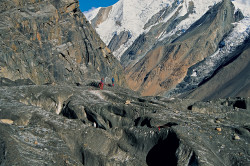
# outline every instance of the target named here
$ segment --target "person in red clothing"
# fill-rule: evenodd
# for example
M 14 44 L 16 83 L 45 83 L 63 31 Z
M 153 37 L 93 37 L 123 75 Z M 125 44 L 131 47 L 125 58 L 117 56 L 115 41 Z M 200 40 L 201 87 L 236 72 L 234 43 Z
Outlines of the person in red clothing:
M 104 78 L 101 78 L 101 80 L 99 84 L 99 87 L 102 91 L 104 87 Z

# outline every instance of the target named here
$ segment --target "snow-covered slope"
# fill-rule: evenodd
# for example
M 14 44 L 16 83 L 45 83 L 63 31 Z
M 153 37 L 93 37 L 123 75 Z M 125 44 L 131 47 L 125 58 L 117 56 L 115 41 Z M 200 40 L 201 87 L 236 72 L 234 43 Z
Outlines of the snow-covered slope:
M 129 41 L 123 45 L 118 50 L 113 53 L 119 60 L 123 52 L 131 45 L 140 34 L 148 31 L 153 25 L 145 30 L 144 27 L 149 20 L 154 15 L 164 8 L 169 7 L 176 5 L 176 9 L 165 18 L 155 24 L 159 24 L 163 22 L 167 22 L 171 17 L 171 16 L 175 14 L 179 7 L 181 7 L 179 14 L 177 18 L 182 16 L 186 14 L 188 10 L 189 1 L 193 1 L 195 6 L 194 7 L 195 12 L 187 19 L 181 22 L 176 29 L 167 34 L 164 33 L 160 36 L 161 40 L 165 37 L 172 34 L 181 29 L 186 29 L 190 26 L 198 19 L 212 6 L 222 0 L 211 0 L 207 1 L 203 0 L 132 0 L 121 0 L 114 4 L 109 14 L 108 19 L 96 27 L 96 30 L 99 34 L 102 40 L 108 45 L 114 34 L 118 34 L 123 31 L 130 31 L 131 37 Z M 87 19 L 91 21 L 98 13 L 100 8 L 94 10 L 89 13 L 85 13 Z
M 237 9 L 240 9 L 242 11 L 245 17 L 250 17 L 250 1 L 248 0 L 232 0 L 232 2 L 234 5 L 237 11 Z
M 124 47 L 123 45 L 123 50 L 129 47 L 138 36 L 144 31 L 143 27 L 152 16 L 162 9 L 168 5 L 172 4 L 175 0 L 121 0 L 114 4 L 113 6 L 111 11 L 110 11 L 108 19 L 99 25 L 96 29 L 103 41 L 108 45 L 114 34 L 118 34 L 123 31 L 130 31 L 131 37 L 131 38 L 128 43 L 126 43 Z M 90 20 L 90 21 L 97 15 L 99 8 L 89 13 L 85 14 L 88 20 Z M 125 52 L 123 51 L 119 51 L 119 56 L 117 52 L 114 54 L 120 57 L 122 52 Z
M 188 18 L 184 20 L 174 29 L 169 33 L 164 32 L 159 36 L 159 40 L 164 40 L 164 38 L 168 37 L 175 34 L 179 31 L 183 31 L 187 29 L 206 12 L 207 12 L 209 8 L 222 0 L 165 0 L 121 0 L 113 5 L 108 17 L 106 20 L 96 27 L 96 29 L 100 36 L 103 41 L 108 45 L 114 34 L 118 34 L 123 31 L 129 31 L 132 36 L 131 37 L 128 42 L 124 43 L 118 50 L 114 51 L 114 55 L 119 59 L 125 51 L 128 48 L 132 45 L 135 40 L 140 34 L 145 33 L 150 30 L 151 27 L 164 22 L 167 22 L 176 12 L 181 7 L 179 14 L 176 18 L 183 16 L 187 13 L 189 3 L 192 2 L 194 3 L 194 11 Z M 146 29 L 147 30 L 143 29 L 145 25 L 149 20 L 154 15 L 164 8 L 175 5 L 176 3 L 178 4 L 176 9 L 165 18 L 153 25 Z M 250 16 L 250 1 L 246 0 L 234 0 L 233 3 L 236 7 L 236 9 L 239 9 L 243 12 L 244 16 Z M 97 15 L 100 9 L 100 7 L 85 14 L 88 20 L 93 20 Z

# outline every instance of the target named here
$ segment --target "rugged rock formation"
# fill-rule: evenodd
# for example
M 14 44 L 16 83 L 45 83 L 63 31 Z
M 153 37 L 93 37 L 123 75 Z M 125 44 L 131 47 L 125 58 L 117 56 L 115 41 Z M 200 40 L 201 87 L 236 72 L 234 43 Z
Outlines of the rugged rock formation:
M 230 0 L 225 0 L 212 7 L 203 17 L 202 17 L 180 36 L 176 39 L 172 36 L 161 41 L 154 45 L 152 49 L 142 58 L 140 57 L 145 53 L 144 48 L 150 47 L 150 41 L 146 42 L 148 40 L 154 40 L 151 38 L 155 38 L 163 31 L 158 31 L 164 27 L 170 28 L 177 25 L 178 21 L 188 16 L 193 11 L 191 2 L 189 5 L 189 12 L 181 18 L 174 20 L 176 16 L 171 16 L 174 18 L 160 27 L 159 26 L 152 28 L 150 32 L 144 35 L 143 40 L 145 42 L 137 42 L 130 48 L 133 50 L 128 50 L 128 54 L 132 54 L 129 56 L 123 54 L 124 64 L 127 65 L 128 57 L 135 58 L 135 62 L 132 61 L 132 65 L 128 65 L 126 70 L 128 74 L 126 76 L 129 86 L 134 90 L 140 91 L 143 95 L 155 95 L 165 90 L 168 90 L 174 87 L 183 80 L 187 72 L 188 68 L 202 60 L 206 57 L 212 54 L 217 50 L 219 42 L 224 38 L 224 35 L 229 33 L 233 27 L 232 23 L 235 22 L 234 11 L 234 7 Z M 138 47 L 134 45 L 141 43 Z M 176 15 L 179 14 L 177 9 Z
M 97 28 L 99 24 L 100 24 L 108 18 L 109 13 L 112 8 L 112 6 L 108 6 L 110 7 L 102 8 L 101 8 L 95 18 L 94 17 L 92 21 L 91 19 L 91 25 L 94 27 L 92 28 Z
M 23 79 L 31 79 L 35 84 L 56 83 L 79 83 L 88 78 L 93 78 L 98 79 L 105 76 L 111 77 L 113 75 L 119 83 L 124 81 L 121 67 L 119 63 L 112 54 L 93 29 L 79 9 L 79 5 L 77 0 L 65 0 L 61 1 L 55 0 L 50 1 L 46 0 L 1 0 L 0 5 L 0 27 L 1 31 L 0 36 L 0 77 L 8 78 L 12 80 Z
M 127 165 L 135 166 L 176 165 L 180 166 L 189 165 L 225 165 L 229 166 L 238 165 L 248 165 L 250 158 L 250 126 L 249 122 L 250 114 L 250 98 L 241 98 L 204 102 L 195 102 L 194 100 L 168 99 L 161 97 L 141 97 L 131 91 L 118 87 L 107 87 L 102 91 L 95 87 L 95 82 L 86 82 L 86 86 L 58 86 L 46 85 L 40 86 L 34 85 L 12 86 L 14 87 L 0 86 L 0 165 L 38 166 L 43 165 L 83 165 L 87 166 L 100 165 Z
M 121 32 L 121 33 L 117 35 L 118 34 L 115 34 L 109 43 L 108 47 L 112 52 L 115 51 L 120 48 L 120 46 L 128 41 L 131 37 L 131 35 L 129 31 L 125 31 Z
M 158 42 L 159 38 L 163 32 L 167 33 L 174 29 L 179 23 L 187 18 L 193 11 L 193 5 L 192 0 L 189 4 L 189 8 L 187 13 L 182 17 L 178 18 L 177 17 L 180 13 L 180 9 L 181 11 L 182 7 L 178 7 L 178 3 L 173 3 L 172 6 L 168 6 L 163 9 L 153 16 L 144 27 L 145 30 L 151 26 L 153 26 L 154 27 L 150 28 L 149 32 L 141 34 L 136 40 L 131 47 L 128 48 L 123 55 L 122 54 L 121 61 L 122 65 L 126 67 L 129 66 L 133 65 L 143 57 L 151 48 L 154 49 L 157 42 Z M 159 22 L 167 17 L 168 17 L 173 13 L 175 14 L 166 22 L 164 22 L 157 24 Z M 168 43 L 169 42 L 173 40 L 177 37 L 177 32 L 176 35 L 175 35 L 168 39 Z M 173 11 L 178 10 L 175 12 Z M 166 40 L 165 43 L 167 42 Z

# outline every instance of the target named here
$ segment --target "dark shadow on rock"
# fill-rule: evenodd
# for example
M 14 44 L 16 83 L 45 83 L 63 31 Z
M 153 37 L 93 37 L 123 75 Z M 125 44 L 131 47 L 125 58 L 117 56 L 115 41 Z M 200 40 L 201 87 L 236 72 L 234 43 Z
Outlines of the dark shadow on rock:
M 170 131 L 166 139 L 165 140 L 161 140 L 151 149 L 147 155 L 146 160 L 148 166 L 176 166 L 177 164 L 177 158 L 175 154 L 177 149 L 179 146 L 179 140 L 174 132 Z
M 235 108 L 247 109 L 247 105 L 245 100 L 239 100 L 235 101 L 235 103 L 233 105 L 234 109 Z
M 250 131 L 250 125 L 248 126 L 244 126 L 243 128 L 247 130 L 249 133 Z
M 87 85 L 90 86 L 94 87 L 99 88 L 99 82 L 92 82 Z
M 81 148 L 81 151 L 82 161 L 81 161 L 84 166 L 85 163 L 85 157 L 83 148 Z
M 60 114 L 61 114 L 65 117 L 69 118 L 70 119 L 78 119 L 77 115 L 76 115 L 75 111 L 69 108 L 69 103 L 70 103 L 69 101 L 66 105 L 65 107 L 64 105 L 64 107 Z
M 169 122 L 166 124 L 162 126 L 164 127 L 168 127 L 177 126 L 178 124 L 174 122 Z
M 76 86 L 81 86 L 81 84 L 80 83 L 76 83 L 75 82 Z
M 138 118 L 134 120 L 135 126 L 140 126 L 138 125 L 142 126 L 142 127 L 146 125 L 147 127 L 152 128 L 151 124 L 150 120 L 151 122 L 151 119 L 147 117 L 146 118 L 138 117 Z
M 138 126 L 140 121 L 141 121 L 141 117 L 139 117 L 135 119 L 134 122 L 135 126 Z
M 149 118 L 144 119 L 141 123 L 141 126 L 145 126 L 145 125 L 150 128 L 152 127 L 150 121 L 152 120 Z
M 138 98 L 138 101 L 141 102 L 146 102 L 146 100 L 141 98 Z
M 190 159 L 190 161 L 188 165 L 189 166 L 198 166 L 198 161 L 196 156 L 193 152 L 193 154 Z
M 87 119 L 94 124 L 96 124 L 96 126 L 94 127 L 100 128 L 106 130 L 106 129 L 100 122 L 97 117 L 97 115 L 96 115 L 88 109 L 86 108 L 85 107 L 85 112 L 87 116 Z
M 4 164 L 5 157 L 6 153 L 6 150 L 4 149 L 6 149 L 4 141 L 0 139 L 0 165 Z
M 107 84 L 107 86 L 112 87 L 113 87 L 112 84 Z
M 189 105 L 191 106 L 187 106 L 189 107 L 186 109 L 191 110 L 192 110 L 193 105 Z

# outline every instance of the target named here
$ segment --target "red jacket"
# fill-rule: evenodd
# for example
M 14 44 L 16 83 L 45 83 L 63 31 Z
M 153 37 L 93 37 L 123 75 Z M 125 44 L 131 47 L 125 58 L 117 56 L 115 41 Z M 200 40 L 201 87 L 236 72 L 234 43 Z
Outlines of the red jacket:
M 102 91 L 103 90 L 104 84 L 105 83 L 101 82 L 99 83 L 99 87 Z

